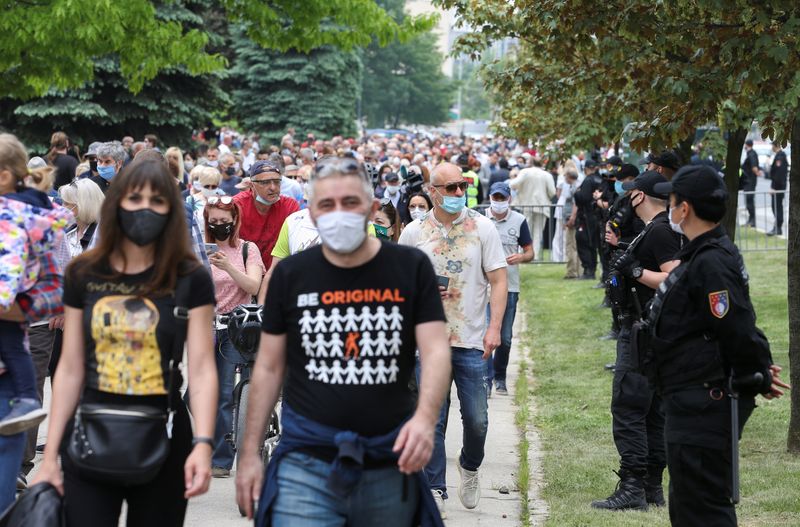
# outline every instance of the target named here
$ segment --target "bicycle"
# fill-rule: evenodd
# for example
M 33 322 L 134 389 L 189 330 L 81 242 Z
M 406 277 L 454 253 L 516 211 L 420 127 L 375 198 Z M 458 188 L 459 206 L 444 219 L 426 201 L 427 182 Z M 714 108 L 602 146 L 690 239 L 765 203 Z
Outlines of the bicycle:
M 225 439 L 233 447 L 235 454 L 241 450 L 244 434 L 250 388 L 249 374 L 245 379 L 245 371 L 251 371 L 256 359 L 260 338 L 262 316 L 262 307 L 254 304 L 243 304 L 235 308 L 228 316 L 223 318 L 220 323 L 227 325 L 228 334 L 233 345 L 244 359 L 245 363 L 235 365 L 233 400 L 233 415 L 231 432 L 226 435 Z M 263 435 L 263 439 L 260 449 L 260 454 L 264 467 L 268 464 L 280 440 L 281 435 L 280 412 L 280 399 L 272 411 Z M 237 471 L 239 460 L 238 455 L 236 461 Z M 244 517 L 244 512 L 240 507 L 239 511 Z

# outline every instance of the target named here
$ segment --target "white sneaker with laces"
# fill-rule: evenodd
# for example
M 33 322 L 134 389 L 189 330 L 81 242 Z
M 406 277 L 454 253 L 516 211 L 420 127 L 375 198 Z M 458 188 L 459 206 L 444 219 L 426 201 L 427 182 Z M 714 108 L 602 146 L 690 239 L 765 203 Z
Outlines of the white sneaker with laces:
M 480 492 L 479 475 L 478 471 L 471 471 L 464 468 L 458 463 L 458 468 L 460 475 L 460 482 L 458 490 L 459 498 L 466 509 L 474 509 L 478 504 L 481 496 Z
M 446 519 L 445 503 L 443 495 L 443 491 L 439 489 L 432 489 L 431 491 L 435 502 L 438 509 L 441 517 L 443 520 Z

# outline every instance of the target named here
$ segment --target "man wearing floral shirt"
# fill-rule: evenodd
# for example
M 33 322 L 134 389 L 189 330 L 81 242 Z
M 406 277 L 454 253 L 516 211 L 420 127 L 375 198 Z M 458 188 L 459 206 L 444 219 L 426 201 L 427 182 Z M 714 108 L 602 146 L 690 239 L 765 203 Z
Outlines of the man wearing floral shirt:
M 409 224 L 403 231 L 399 243 L 417 247 L 428 255 L 440 280 L 440 288 L 447 318 L 452 350 L 452 367 L 464 424 L 464 441 L 458 465 L 460 475 L 459 498 L 467 509 L 475 508 L 480 498 L 478 471 L 484 456 L 484 448 L 488 426 L 487 389 L 487 360 L 500 343 L 500 331 L 507 298 L 507 263 L 498 232 L 491 220 L 477 212 L 465 207 L 468 184 L 458 166 L 444 162 L 436 168 L 431 176 L 431 197 L 435 207 L 426 216 Z M 443 515 L 446 494 L 444 437 L 449 406 L 447 401 L 443 406 L 437 428 L 433 455 L 426 469 L 433 493 Z M 487 329 L 486 304 L 490 306 L 490 320 Z

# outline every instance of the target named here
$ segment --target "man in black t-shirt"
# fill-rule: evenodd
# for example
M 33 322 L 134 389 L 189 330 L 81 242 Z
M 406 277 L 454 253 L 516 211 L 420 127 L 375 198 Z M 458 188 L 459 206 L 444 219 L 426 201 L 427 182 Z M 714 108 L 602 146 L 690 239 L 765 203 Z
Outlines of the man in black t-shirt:
M 594 200 L 593 195 L 595 190 L 599 189 L 603 179 L 597 173 L 597 164 L 594 160 L 590 159 L 586 161 L 584 169 L 586 176 L 574 196 L 575 204 L 577 208 L 576 223 L 576 244 L 583 271 L 581 278 L 593 280 L 595 278 L 597 262 L 597 252 L 599 244 L 599 226 L 594 214 Z
M 258 450 L 266 420 L 283 386 L 282 439 L 268 468 L 256 523 L 317 519 L 322 526 L 337 517 L 348 523 L 410 526 L 419 505 L 430 514 L 438 514 L 422 471 L 432 453 L 435 424 L 450 380 L 450 350 L 443 307 L 433 267 L 425 254 L 416 249 L 384 242 L 366 235 L 367 223 L 378 207 L 364 169 L 353 159 L 341 158 L 318 164 L 309 189 L 309 210 L 323 244 L 287 258 L 275 267 L 266 296 L 260 352 L 252 374 L 245 435 L 237 479 L 237 501 L 251 516 L 253 499 L 259 499 L 262 471 Z M 418 347 L 422 366 L 419 399 L 408 389 Z M 404 475 L 415 474 L 406 481 Z
M 639 360 L 632 351 L 630 342 L 631 328 L 635 321 L 641 319 L 644 308 L 652 298 L 656 289 L 679 263 L 675 256 L 680 248 L 680 235 L 670 227 L 666 209 L 666 196 L 654 192 L 654 185 L 668 180 L 656 171 L 647 171 L 621 186 L 623 190 L 630 191 L 630 204 L 636 214 L 647 226 L 632 242 L 624 254 L 612 262 L 609 279 L 610 295 L 618 312 L 619 332 L 611 402 L 613 437 L 620 456 L 620 483 L 614 493 L 606 499 L 592 502 L 594 508 L 613 510 L 635 509 L 644 510 L 650 504 L 658 506 L 665 505 L 661 481 L 666 462 L 664 431 L 664 416 L 660 398 L 650 387 L 646 376 L 641 372 Z
M 745 160 L 741 166 L 742 174 L 740 177 L 740 190 L 747 192 L 752 192 L 756 190 L 758 177 L 761 172 L 758 155 L 753 148 L 754 142 L 748 139 L 745 143 Z M 754 194 L 747 194 L 745 197 L 746 207 L 748 214 L 747 226 L 756 227 L 755 218 L 756 215 Z

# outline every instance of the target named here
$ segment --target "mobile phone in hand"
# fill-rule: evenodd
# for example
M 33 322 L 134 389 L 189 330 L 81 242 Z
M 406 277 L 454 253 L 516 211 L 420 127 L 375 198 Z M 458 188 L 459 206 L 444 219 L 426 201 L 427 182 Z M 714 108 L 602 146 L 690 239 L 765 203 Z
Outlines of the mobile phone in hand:
M 218 250 L 218 245 L 215 243 L 205 243 L 204 246 L 207 255 L 215 254 Z
M 437 275 L 437 283 L 439 286 L 444 288 L 444 290 L 447 290 L 449 286 L 449 281 L 450 281 L 449 277 L 441 275 Z

